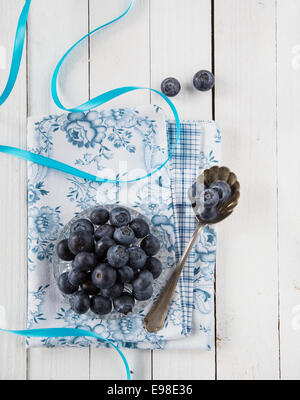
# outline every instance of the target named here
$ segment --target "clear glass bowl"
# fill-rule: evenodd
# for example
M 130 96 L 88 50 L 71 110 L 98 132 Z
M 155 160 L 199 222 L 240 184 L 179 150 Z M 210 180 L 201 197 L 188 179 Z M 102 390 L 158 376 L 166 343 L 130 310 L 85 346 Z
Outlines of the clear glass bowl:
M 143 215 L 136 210 L 122 205 L 125 208 L 130 212 L 132 219 L 138 218 L 142 218 L 149 224 L 150 232 L 160 240 L 161 246 L 159 253 L 155 257 L 159 259 L 163 266 L 163 270 L 158 279 L 154 280 L 153 287 L 153 295 L 149 300 L 143 301 L 136 301 L 135 305 L 132 312 L 125 316 L 128 316 L 142 312 L 153 300 L 160 292 L 166 280 L 167 267 L 167 261 L 169 254 L 167 249 L 165 246 L 161 235 L 157 228 Z M 56 251 L 57 245 L 60 241 L 69 237 L 71 224 L 75 221 L 81 218 L 89 218 L 92 211 L 96 206 L 83 211 L 66 224 L 60 233 L 60 234 L 55 245 L 53 260 L 53 271 L 56 282 L 61 274 L 72 269 L 72 263 L 61 260 L 58 256 Z M 110 313 L 102 316 L 97 315 L 90 311 L 86 314 L 92 319 L 119 319 L 124 317 L 124 314 L 120 314 L 114 310 Z M 109 204 L 110 205 L 100 205 L 110 211 L 117 206 Z M 133 287 L 129 284 L 125 284 L 125 290 L 131 293 Z M 72 295 L 66 295 L 61 293 L 58 288 L 58 292 L 63 296 L 68 299 L 72 297 Z M 134 245 L 139 245 L 142 239 L 137 239 Z

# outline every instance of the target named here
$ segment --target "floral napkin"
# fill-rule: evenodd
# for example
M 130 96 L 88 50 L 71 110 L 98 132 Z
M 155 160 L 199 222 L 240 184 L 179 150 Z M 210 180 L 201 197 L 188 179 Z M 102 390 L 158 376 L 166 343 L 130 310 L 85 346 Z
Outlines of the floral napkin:
M 97 204 L 122 204 L 134 208 L 146 216 L 159 231 L 163 246 L 168 253 L 165 274 L 167 280 L 194 228 L 195 223 L 186 195 L 186 189 L 201 170 L 219 162 L 220 133 L 214 122 L 184 122 L 181 126 L 181 140 L 171 161 L 160 171 L 147 179 L 128 184 L 96 183 L 72 176 L 32 163 L 28 163 L 28 328 L 73 327 L 90 330 L 112 340 L 119 346 L 146 349 L 169 348 L 200 348 L 209 349 L 213 330 L 213 285 L 216 235 L 213 229 L 208 228 L 203 232 L 188 261 L 169 312 L 164 329 L 156 334 L 148 334 L 143 327 L 143 319 L 149 307 L 136 315 L 118 320 L 93 319 L 86 315 L 77 315 L 71 310 L 67 300 L 59 292 L 53 274 L 52 260 L 55 242 L 63 226 L 78 213 Z M 174 122 L 167 122 L 162 110 L 155 106 L 143 106 L 135 108 L 127 108 L 56 115 L 51 115 L 38 120 L 30 120 L 28 132 L 28 149 L 38 154 L 50 157 L 104 178 L 120 180 L 130 180 L 145 175 L 159 166 L 166 158 L 176 139 L 176 131 Z M 27 339 L 28 346 L 89 346 L 102 347 L 107 345 L 93 338 L 69 338 Z

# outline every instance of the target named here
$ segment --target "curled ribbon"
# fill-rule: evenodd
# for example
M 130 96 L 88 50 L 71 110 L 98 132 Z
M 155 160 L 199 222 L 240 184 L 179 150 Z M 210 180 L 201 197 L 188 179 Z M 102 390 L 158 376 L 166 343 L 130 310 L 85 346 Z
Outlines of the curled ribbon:
M 164 167 L 169 161 L 173 155 L 179 141 L 180 135 L 180 122 L 178 113 L 173 103 L 162 93 L 154 89 L 137 86 L 130 86 L 117 88 L 102 94 L 76 107 L 69 109 L 63 106 L 59 99 L 57 91 L 57 80 L 60 69 L 65 59 L 74 48 L 85 39 L 94 33 L 116 22 L 124 17 L 130 10 L 135 0 L 131 0 L 129 6 L 120 16 L 101 26 L 84 36 L 71 47 L 63 56 L 58 63 L 54 71 L 51 84 L 51 91 L 54 102 L 60 108 L 66 111 L 73 112 L 82 112 L 87 111 L 102 105 L 119 96 L 137 90 L 149 90 L 154 92 L 161 96 L 168 104 L 174 116 L 177 129 L 177 137 L 173 148 L 169 153 L 168 157 L 159 167 L 145 175 L 133 180 L 110 180 L 98 177 L 53 159 L 14 147 L 0 145 L 0 152 L 4 153 L 60 171 L 69 174 L 85 179 L 99 182 L 122 183 L 128 183 L 138 181 L 151 176 Z M 18 22 L 15 39 L 10 71 L 7 83 L 3 92 L 0 97 L 0 107 L 6 101 L 13 89 L 17 78 L 20 67 L 24 45 L 26 32 L 26 26 L 31 0 L 26 0 Z M 50 328 L 46 329 L 25 330 L 19 331 L 0 330 L 14 334 L 29 337 L 77 337 L 81 336 L 94 337 L 110 344 L 120 355 L 125 365 L 126 369 L 127 379 L 130 379 L 130 372 L 128 364 L 124 355 L 113 342 L 102 337 L 92 332 L 80 329 L 64 328 Z
M 26 0 L 26 2 L 21 13 L 17 27 L 12 57 L 11 66 L 7 83 L 3 92 L 0 96 L 0 106 L 3 105 L 11 93 L 13 89 L 19 72 L 23 51 L 25 41 L 26 31 L 26 25 L 28 17 L 30 7 L 31 3 L 31 0 Z
M 0 329 L 0 331 L 26 337 L 47 338 L 70 337 L 92 337 L 108 343 L 118 352 L 121 357 L 126 369 L 127 380 L 131 379 L 130 373 L 130 369 L 127 361 L 124 355 L 118 347 L 111 341 L 93 332 L 81 329 L 69 328 L 50 328 L 46 329 L 42 329 L 12 330 Z
M 129 183 L 139 181 L 151 176 L 163 168 L 169 161 L 172 157 L 179 141 L 180 135 L 180 119 L 176 108 L 170 99 L 162 93 L 154 89 L 138 86 L 131 86 L 116 88 L 100 95 L 76 107 L 70 108 L 66 108 L 59 99 L 57 91 L 57 82 L 60 69 L 64 61 L 73 49 L 81 42 L 94 33 L 116 22 L 124 17 L 130 10 L 135 0 L 131 0 L 129 6 L 120 16 L 88 33 L 75 43 L 63 56 L 58 63 L 54 71 L 51 83 L 51 91 L 52 97 L 56 105 L 65 111 L 74 112 L 82 112 L 90 110 L 100 106 L 124 94 L 137 90 L 149 90 L 158 94 L 167 102 L 174 116 L 177 129 L 177 135 L 175 143 L 164 162 L 154 170 L 143 176 L 130 180 L 112 180 L 103 178 L 90 174 L 61 162 L 21 149 L 9 146 L 0 146 L 0 152 L 15 156 L 44 166 L 50 168 L 85 179 L 97 182 L 122 183 Z M 4 93 L 0 98 L 2 101 L 0 105 L 3 104 L 11 92 L 14 86 L 20 66 L 24 44 L 26 28 L 26 24 L 31 0 L 26 0 L 25 4 L 18 23 L 10 73 L 9 78 Z

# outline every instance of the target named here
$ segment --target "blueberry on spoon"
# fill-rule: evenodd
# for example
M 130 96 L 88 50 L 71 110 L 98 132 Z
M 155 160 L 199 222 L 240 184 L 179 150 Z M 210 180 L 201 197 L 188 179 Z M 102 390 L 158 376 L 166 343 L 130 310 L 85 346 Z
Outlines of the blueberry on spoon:
M 226 182 L 221 180 L 218 180 L 216 181 L 210 185 L 210 189 L 214 190 L 218 193 L 220 201 L 220 202 L 224 202 L 228 200 L 231 196 L 232 192 L 230 185 Z
M 215 190 L 209 189 L 205 189 L 201 194 L 199 198 L 199 201 L 202 206 L 206 208 L 212 208 L 217 206 L 220 200 L 219 195 Z

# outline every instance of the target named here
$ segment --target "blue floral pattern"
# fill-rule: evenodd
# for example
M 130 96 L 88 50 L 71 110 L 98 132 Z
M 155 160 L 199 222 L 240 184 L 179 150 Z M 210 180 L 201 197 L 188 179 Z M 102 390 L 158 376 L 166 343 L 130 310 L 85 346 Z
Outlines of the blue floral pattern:
M 74 327 L 89 330 L 114 341 L 118 346 L 146 349 L 157 348 L 162 349 L 168 347 L 173 339 L 180 339 L 183 335 L 180 293 L 177 292 L 168 314 L 166 326 L 159 334 L 148 334 L 144 328 L 143 319 L 147 310 L 132 317 L 119 320 L 108 320 L 92 319 L 87 315 L 78 315 L 72 312 L 68 303 L 60 294 L 54 279 L 51 265 L 55 242 L 62 227 L 75 215 L 96 204 L 120 204 L 125 203 L 145 215 L 159 231 L 169 255 L 166 267 L 170 273 L 176 263 L 175 250 L 175 225 L 169 171 L 165 168 L 150 179 L 127 185 L 117 185 L 109 183 L 95 183 L 53 171 L 29 162 L 28 167 L 28 268 L 29 272 L 28 291 L 28 328 L 59 327 Z M 92 174 L 100 174 L 108 168 L 116 167 L 114 179 L 126 179 L 128 170 L 136 166 L 148 172 L 156 168 L 166 157 L 168 147 L 165 130 L 166 126 L 165 118 L 160 108 L 155 106 L 128 108 L 57 115 L 51 115 L 31 125 L 28 140 L 30 150 L 42 155 L 49 156 L 81 168 Z M 198 347 L 209 349 L 210 344 L 216 235 L 213 229 L 207 228 L 203 233 L 197 245 L 194 273 L 195 323 L 199 337 Z M 47 339 L 27 339 L 28 346 L 43 346 L 52 348 L 58 346 L 83 347 L 88 346 L 103 347 L 108 345 L 91 338 L 49 338 Z M 201 154 L 200 164 L 202 168 L 217 163 L 217 153 L 212 149 L 220 140 L 220 133 L 213 127 L 210 143 Z M 121 159 L 128 163 L 126 170 L 118 170 L 117 165 Z
M 48 259 L 51 263 L 54 246 L 53 242 L 56 240 L 59 231 L 63 225 L 60 221 L 60 207 L 56 207 L 55 210 L 48 206 L 44 206 L 40 208 L 36 207 L 30 207 L 28 214 L 28 243 L 29 249 L 32 253 L 37 255 L 38 260 Z

